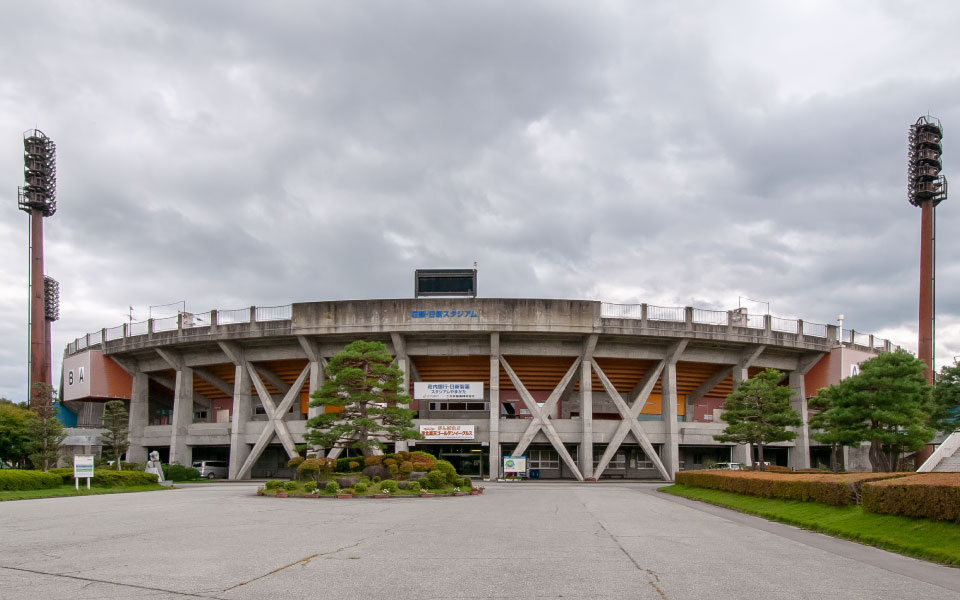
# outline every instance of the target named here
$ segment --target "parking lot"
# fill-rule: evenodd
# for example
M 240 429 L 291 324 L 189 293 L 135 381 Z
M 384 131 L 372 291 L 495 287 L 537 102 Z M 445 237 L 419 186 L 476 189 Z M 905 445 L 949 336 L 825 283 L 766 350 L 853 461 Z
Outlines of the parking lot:
M 488 484 L 484 495 L 455 498 L 321 500 L 256 497 L 253 484 L 208 483 L 161 492 L 0 502 L 0 598 L 345 598 L 649 598 L 653 599 L 960 598 L 960 570 L 935 565 L 656 493 L 654 484 L 624 482 L 593 484 L 528 482 L 513 484 Z

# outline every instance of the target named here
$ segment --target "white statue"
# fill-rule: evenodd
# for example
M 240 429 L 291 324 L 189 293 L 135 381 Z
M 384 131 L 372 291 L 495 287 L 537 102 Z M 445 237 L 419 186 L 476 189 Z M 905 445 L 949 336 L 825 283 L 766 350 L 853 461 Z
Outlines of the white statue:
M 159 457 L 159 453 L 156 451 L 152 451 L 149 455 L 149 459 L 146 464 L 145 472 L 156 474 L 159 482 L 164 482 L 164 477 Z

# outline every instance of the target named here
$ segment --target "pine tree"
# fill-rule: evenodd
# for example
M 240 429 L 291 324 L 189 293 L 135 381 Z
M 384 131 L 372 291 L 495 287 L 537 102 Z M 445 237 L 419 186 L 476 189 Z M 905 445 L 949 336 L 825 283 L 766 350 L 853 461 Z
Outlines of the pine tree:
M 918 450 L 934 437 L 933 408 L 929 386 L 924 377 L 925 363 L 903 350 L 881 354 L 860 364 L 860 373 L 828 388 L 830 406 L 824 413 L 824 435 L 839 435 L 853 443 L 870 442 L 869 458 L 874 472 L 888 472 L 896 469 L 899 456 L 903 449 Z
M 779 385 L 784 373 L 774 369 L 766 370 L 743 382 L 735 391 L 728 395 L 723 407 L 725 412 L 720 417 L 728 423 L 723 434 L 712 436 L 718 441 L 757 445 L 759 469 L 764 471 L 764 445 L 774 442 L 791 440 L 796 437 L 796 433 L 786 428 L 802 425 L 801 416 L 790 407 L 791 388 Z
M 330 359 L 325 372 L 327 377 L 322 388 L 311 395 L 311 406 L 324 407 L 325 411 L 306 422 L 310 430 L 305 437 L 307 441 L 325 448 L 344 447 L 359 449 L 366 456 L 382 450 L 384 446 L 380 439 L 393 441 L 421 439 L 413 424 L 413 411 L 399 406 L 409 403 L 409 398 L 402 390 L 403 372 L 393 364 L 393 359 L 382 342 L 355 341 Z
M 951 366 L 943 366 L 934 385 L 932 396 L 932 408 L 931 413 L 932 425 L 938 432 L 951 433 L 960 429 L 960 365 L 955 364 Z
M 121 458 L 128 449 L 130 444 L 128 439 L 129 429 L 128 413 L 123 400 L 111 400 L 106 403 L 103 415 L 103 425 L 106 431 L 101 437 L 101 442 L 103 446 L 103 452 L 106 458 L 114 460 L 117 470 L 121 470 Z
M 58 407 L 56 393 L 53 387 L 44 383 L 37 383 L 34 387 L 33 401 L 31 402 L 30 409 L 34 417 L 30 423 L 30 441 L 28 445 L 29 458 L 34 467 L 47 471 L 51 468 L 56 466 L 59 456 L 59 446 L 66 437 L 63 426 L 57 418 Z
M 842 393 L 842 383 L 821 389 L 816 396 L 808 400 L 808 408 L 812 414 L 809 421 L 810 431 L 817 430 L 819 432 L 811 434 L 812 439 L 831 446 L 831 470 L 835 473 L 839 473 L 839 452 L 845 446 L 853 446 L 860 442 L 855 432 L 842 428 L 831 420 L 835 414 L 830 410 L 837 395 Z

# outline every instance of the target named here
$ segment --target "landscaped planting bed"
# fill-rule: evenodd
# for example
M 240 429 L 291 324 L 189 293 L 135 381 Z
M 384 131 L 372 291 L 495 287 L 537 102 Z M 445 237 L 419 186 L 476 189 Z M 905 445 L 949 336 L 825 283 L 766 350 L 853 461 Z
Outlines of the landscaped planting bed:
M 676 476 L 676 484 L 706 488 L 754 496 L 819 502 L 835 506 L 858 504 L 862 485 L 867 482 L 904 477 L 910 473 L 855 473 L 831 474 L 793 473 L 771 473 L 755 471 L 736 471 L 699 470 L 678 472 Z
M 64 483 L 59 475 L 35 470 L 0 470 L 0 491 L 19 491 L 28 490 L 51 489 L 59 487 Z
M 953 521 L 960 524 L 960 473 L 921 473 L 901 478 L 870 483 L 863 486 L 862 501 L 864 512 L 927 518 L 932 520 Z

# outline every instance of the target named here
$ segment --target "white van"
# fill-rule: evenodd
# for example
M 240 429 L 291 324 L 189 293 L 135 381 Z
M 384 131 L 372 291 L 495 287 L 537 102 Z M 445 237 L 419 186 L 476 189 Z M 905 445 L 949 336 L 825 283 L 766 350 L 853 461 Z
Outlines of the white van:
M 211 479 L 218 478 L 228 478 L 228 465 L 226 461 L 207 460 L 193 461 L 192 467 L 199 471 L 201 478 Z

